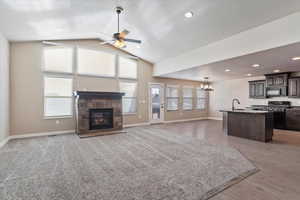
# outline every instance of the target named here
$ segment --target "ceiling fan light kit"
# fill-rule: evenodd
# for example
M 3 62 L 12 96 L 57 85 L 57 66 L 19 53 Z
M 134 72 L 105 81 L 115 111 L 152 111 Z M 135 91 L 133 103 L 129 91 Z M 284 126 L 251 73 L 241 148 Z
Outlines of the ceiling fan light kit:
M 114 46 L 118 48 L 126 48 L 126 42 L 141 44 L 142 42 L 141 40 L 131 39 L 125 37 L 131 32 L 125 29 L 121 32 L 120 31 L 120 14 L 125 10 L 121 7 L 119 6 L 115 9 L 116 11 L 118 23 L 117 26 L 117 33 L 114 33 L 112 37 L 113 39 L 110 41 L 105 41 L 100 44 L 108 44 L 108 43 L 113 45 Z

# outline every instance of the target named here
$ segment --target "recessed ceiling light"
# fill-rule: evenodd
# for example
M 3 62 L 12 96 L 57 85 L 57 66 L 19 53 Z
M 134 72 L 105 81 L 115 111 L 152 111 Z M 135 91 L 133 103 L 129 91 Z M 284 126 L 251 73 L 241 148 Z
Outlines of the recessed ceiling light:
M 230 69 L 226 69 L 225 72 L 230 72 L 231 70 Z
M 247 76 L 251 76 L 253 75 L 249 73 L 248 75 L 247 73 Z
M 279 69 L 277 69 L 273 71 L 273 72 L 277 73 L 281 71 Z
M 135 46 L 139 49 L 142 47 L 139 45 Z
M 191 12 L 186 12 L 184 16 L 187 18 L 192 18 L 194 15 L 194 13 L 190 11 Z
M 252 67 L 256 68 L 261 66 L 258 64 L 254 64 L 253 63 Z
M 291 59 L 295 61 L 297 60 L 300 60 L 300 57 L 295 57 Z

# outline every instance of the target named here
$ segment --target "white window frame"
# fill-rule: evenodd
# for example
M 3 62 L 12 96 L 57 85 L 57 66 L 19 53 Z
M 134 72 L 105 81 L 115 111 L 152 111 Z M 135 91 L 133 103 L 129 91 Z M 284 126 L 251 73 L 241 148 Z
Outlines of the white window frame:
M 71 85 L 72 91 L 73 93 L 74 80 L 73 76 L 60 74 L 51 74 L 45 73 L 43 76 L 43 115 L 44 119 L 53 119 L 68 118 L 72 118 L 74 113 L 73 109 L 74 101 L 73 94 L 72 94 L 69 96 L 46 96 L 45 93 L 45 82 L 46 78 L 58 78 L 67 79 L 71 79 Z M 46 99 L 49 98 L 70 98 L 71 100 L 71 114 L 69 115 L 63 115 L 51 116 L 47 116 L 45 115 L 46 107 Z
M 122 108 L 122 115 L 137 115 L 139 107 L 138 104 L 139 106 L 138 99 L 138 88 L 139 86 L 137 81 L 133 81 L 132 79 L 132 81 L 127 79 L 119 79 L 119 88 L 120 92 L 122 92 L 121 89 L 121 85 L 122 81 L 124 83 L 135 83 L 136 85 L 136 96 L 134 97 L 127 97 L 123 96 L 122 98 L 122 102 L 124 98 L 125 99 L 135 99 L 136 101 L 136 107 L 135 112 L 127 112 L 126 114 Z M 122 103 L 123 106 L 123 102 Z
M 166 95 L 166 102 L 165 100 L 166 104 L 166 108 L 167 112 L 178 111 L 179 109 L 180 102 L 179 87 L 178 85 L 167 85 L 165 93 Z M 171 110 L 169 109 L 168 104 L 168 100 L 171 99 L 177 99 L 177 109 Z M 168 88 L 173 88 L 177 89 L 177 97 L 169 97 L 168 94 Z
M 52 74 L 56 74 L 73 75 L 75 71 L 74 67 L 75 65 L 74 61 L 76 55 L 75 48 L 74 46 L 67 46 L 69 45 L 63 46 L 53 46 L 43 45 L 42 48 L 41 63 L 42 61 L 42 72 Z M 72 68 L 71 72 L 67 72 L 51 70 L 46 70 L 45 56 L 44 49 L 44 48 L 71 48 L 72 50 Z
M 114 53 L 103 50 L 91 48 L 77 46 L 76 48 L 75 55 L 76 65 L 76 69 L 75 71 L 76 75 L 81 76 L 91 77 L 100 78 L 112 78 L 116 79 L 118 76 L 118 55 Z M 107 75 L 101 75 L 89 73 L 79 73 L 78 59 L 79 59 L 78 53 L 78 49 L 85 49 L 89 50 L 102 52 L 105 53 L 114 55 L 114 74 L 113 76 Z
M 186 111 L 190 111 L 194 109 L 194 87 L 192 86 L 183 86 L 182 89 L 182 110 Z M 188 99 L 192 101 L 192 105 L 191 108 L 186 108 L 184 107 L 184 103 L 186 99 Z M 186 89 L 190 89 L 192 92 L 192 97 L 185 97 L 184 94 L 184 90 Z
M 203 90 L 201 87 L 197 87 L 196 90 L 196 100 L 195 109 L 198 110 L 206 110 L 207 108 L 208 94 L 208 92 Z M 204 108 L 198 108 L 198 101 L 201 100 L 199 99 L 204 100 L 204 106 L 205 104 Z M 197 90 L 200 90 L 205 92 L 205 97 L 198 97 L 197 93 L 198 94 Z
M 121 79 L 132 80 L 137 80 L 138 78 L 139 68 L 139 64 L 138 59 L 133 58 L 123 55 L 117 55 L 117 77 Z M 130 77 L 120 76 L 120 58 L 122 57 L 126 59 L 130 59 L 135 61 L 136 63 L 136 78 Z

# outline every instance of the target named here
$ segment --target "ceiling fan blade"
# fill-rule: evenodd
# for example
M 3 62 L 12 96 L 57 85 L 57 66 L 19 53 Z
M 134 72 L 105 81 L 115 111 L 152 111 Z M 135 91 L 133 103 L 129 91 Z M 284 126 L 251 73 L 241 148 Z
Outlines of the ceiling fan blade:
M 125 38 L 124 41 L 135 43 L 141 44 L 143 42 L 141 40 L 129 39 Z
M 122 32 L 120 32 L 119 36 L 120 38 L 124 38 L 131 32 L 127 30 L 125 28 Z

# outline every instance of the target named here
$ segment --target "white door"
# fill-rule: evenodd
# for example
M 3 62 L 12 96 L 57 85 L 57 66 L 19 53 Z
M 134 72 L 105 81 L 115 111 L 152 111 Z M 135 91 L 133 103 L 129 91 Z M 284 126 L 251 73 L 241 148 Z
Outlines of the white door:
M 164 121 L 164 88 L 163 84 L 155 83 L 150 83 L 149 86 L 149 92 L 150 114 L 150 123 L 160 123 Z

